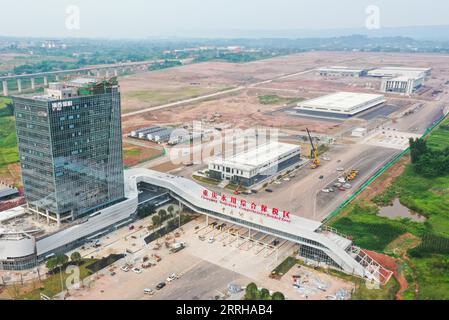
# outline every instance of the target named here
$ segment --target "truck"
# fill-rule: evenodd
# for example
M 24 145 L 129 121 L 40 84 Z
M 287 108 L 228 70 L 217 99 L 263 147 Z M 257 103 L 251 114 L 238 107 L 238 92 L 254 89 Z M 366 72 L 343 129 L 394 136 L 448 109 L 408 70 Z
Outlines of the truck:
M 176 253 L 184 249 L 186 245 L 186 243 L 184 242 L 177 242 L 173 244 L 170 250 L 170 253 Z

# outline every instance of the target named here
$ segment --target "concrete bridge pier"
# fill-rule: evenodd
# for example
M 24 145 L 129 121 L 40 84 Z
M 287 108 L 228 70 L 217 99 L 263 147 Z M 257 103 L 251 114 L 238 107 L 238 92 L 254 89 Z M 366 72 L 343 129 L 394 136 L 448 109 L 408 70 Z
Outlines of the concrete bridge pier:
M 117 77 L 118 75 L 118 69 L 114 69 L 114 76 Z
M 4 96 L 8 96 L 9 93 L 8 88 L 8 82 L 5 80 L 4 79 L 2 83 L 3 85 L 3 94 Z
M 48 77 L 46 76 L 44 76 L 44 86 L 48 86 Z
M 22 84 L 21 79 L 17 79 L 17 85 L 19 94 L 20 93 L 22 92 Z
M 106 78 L 109 78 L 110 73 L 109 70 L 106 70 L 105 75 Z
M 31 78 L 31 86 L 32 90 L 35 90 L 36 87 L 35 82 L 35 78 Z
M 59 75 L 55 75 L 55 80 L 58 81 L 59 81 L 60 78 Z

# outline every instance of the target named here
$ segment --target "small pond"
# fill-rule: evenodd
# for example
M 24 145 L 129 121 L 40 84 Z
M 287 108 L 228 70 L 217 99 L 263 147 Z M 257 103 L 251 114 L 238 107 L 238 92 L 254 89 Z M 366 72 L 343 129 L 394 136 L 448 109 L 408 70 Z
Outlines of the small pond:
M 385 217 L 393 219 L 398 218 L 409 218 L 414 221 L 419 222 L 425 222 L 427 218 L 414 212 L 409 209 L 401 204 L 399 199 L 395 199 L 392 206 L 382 207 L 379 212 L 379 216 Z

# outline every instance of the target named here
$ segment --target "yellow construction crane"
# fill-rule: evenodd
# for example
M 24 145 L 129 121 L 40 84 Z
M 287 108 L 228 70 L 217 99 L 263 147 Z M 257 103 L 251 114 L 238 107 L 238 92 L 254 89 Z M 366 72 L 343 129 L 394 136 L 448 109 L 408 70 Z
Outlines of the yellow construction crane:
M 312 160 L 311 168 L 314 169 L 318 168 L 321 164 L 321 162 L 319 158 L 318 152 L 313 143 L 312 136 L 311 138 L 310 132 L 308 128 L 306 128 L 311 145 L 312 149 L 311 150 L 311 155 L 310 157 Z

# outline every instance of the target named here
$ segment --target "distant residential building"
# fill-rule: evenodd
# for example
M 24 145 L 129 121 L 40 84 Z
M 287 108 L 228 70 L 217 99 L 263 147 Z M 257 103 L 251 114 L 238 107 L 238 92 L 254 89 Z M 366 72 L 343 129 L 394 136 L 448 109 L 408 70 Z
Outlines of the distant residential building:
M 49 89 L 42 95 L 14 97 L 16 125 L 25 196 L 29 211 L 45 217 L 48 222 L 53 221 L 59 223 L 73 220 L 103 209 L 124 199 L 124 189 L 120 93 L 119 86 L 114 78 L 109 80 L 79 79 L 69 82 L 51 84 Z

